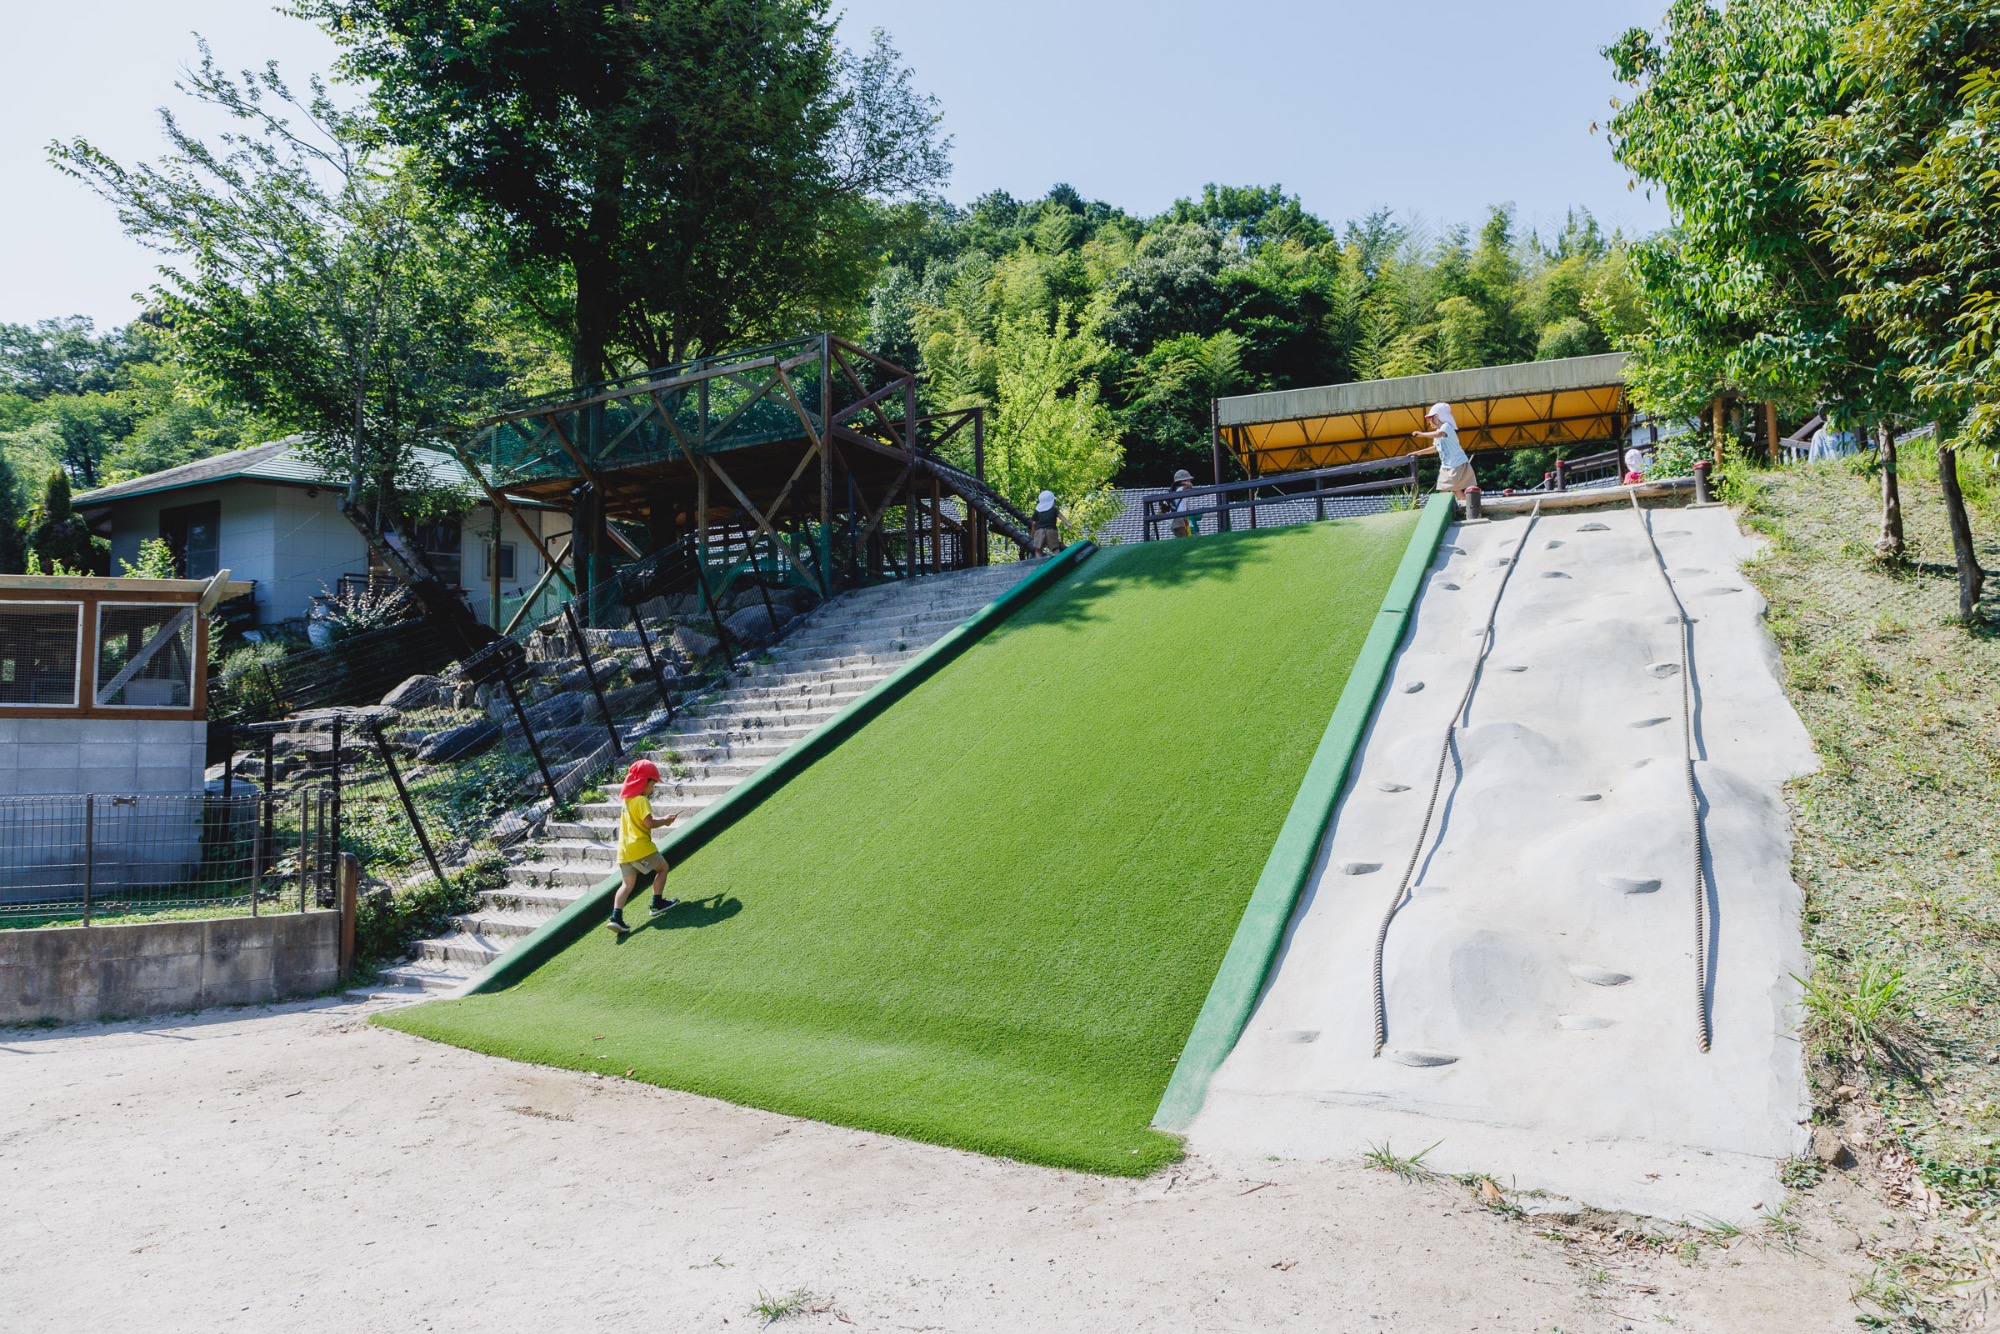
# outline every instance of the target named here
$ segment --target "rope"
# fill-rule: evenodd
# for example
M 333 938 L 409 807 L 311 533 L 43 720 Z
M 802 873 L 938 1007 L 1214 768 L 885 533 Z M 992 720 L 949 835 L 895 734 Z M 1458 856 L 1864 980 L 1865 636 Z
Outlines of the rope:
M 1667 571 L 1664 559 L 1653 533 L 1651 515 L 1642 510 L 1635 495 L 1630 499 L 1653 552 L 1656 567 L 1675 606 L 1680 631 L 1684 772 L 1689 799 L 1695 915 L 1695 968 L 1697 1037 L 1700 1052 L 1707 1053 L 1711 1048 L 1712 1033 L 1708 997 L 1708 890 L 1704 861 L 1704 840 L 1695 772 L 1691 662 L 1692 622 Z
M 1421 830 L 1394 896 L 1381 921 L 1374 945 L 1372 975 L 1375 1030 L 1373 1056 L 1379 1057 L 1387 1039 L 1387 1018 L 1383 974 L 1385 944 L 1392 922 L 1407 899 L 1411 880 L 1428 840 L 1442 786 L 1442 778 L 1460 724 L 1467 712 L 1493 644 L 1497 612 L 1511 577 L 1528 547 L 1528 540 L 1539 517 L 1541 499 L 1536 499 L 1527 525 L 1497 589 L 1483 627 L 1481 649 L 1463 693 L 1446 729 Z

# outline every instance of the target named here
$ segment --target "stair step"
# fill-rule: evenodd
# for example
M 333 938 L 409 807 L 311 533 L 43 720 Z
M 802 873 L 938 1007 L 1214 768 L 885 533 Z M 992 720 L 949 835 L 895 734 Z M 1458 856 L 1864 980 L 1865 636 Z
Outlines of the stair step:
M 466 931 L 454 931 L 441 937 L 418 942 L 418 960 L 438 963 L 470 965 L 473 971 L 483 968 L 515 943 L 512 938 L 490 937 Z
M 455 916 L 450 920 L 459 931 L 486 939 L 516 941 L 530 935 L 553 917 L 554 913 L 527 911 L 516 909 L 498 911 L 483 909 L 474 913 Z
M 553 887 L 512 886 L 508 888 L 480 891 L 481 914 L 494 913 L 540 912 L 551 916 L 575 901 L 581 895 L 569 887 L 560 885 Z
M 587 888 L 600 882 L 616 868 L 611 859 L 611 850 L 608 846 L 600 861 L 595 866 L 580 862 L 532 862 L 515 864 L 508 868 L 508 884 L 531 889 L 564 887 Z
M 383 969 L 378 975 L 381 983 L 401 987 L 415 987 L 430 995 L 454 992 L 469 983 L 478 970 L 461 965 L 421 958 L 412 962 Z

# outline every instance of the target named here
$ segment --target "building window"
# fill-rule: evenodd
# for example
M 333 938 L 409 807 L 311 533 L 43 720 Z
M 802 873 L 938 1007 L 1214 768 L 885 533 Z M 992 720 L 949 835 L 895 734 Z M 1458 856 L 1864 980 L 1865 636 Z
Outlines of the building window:
M 82 611 L 81 604 L 19 603 L 0 603 L 0 706 L 76 706 Z
M 191 705 L 195 626 L 190 604 L 101 604 L 99 610 L 95 697 L 99 707 L 186 709 Z
M 513 582 L 516 578 L 516 544 L 510 542 L 499 544 L 499 577 L 502 582 Z M 485 555 L 483 577 L 490 580 L 494 577 L 494 544 L 490 541 L 485 544 Z
M 417 537 L 427 565 L 447 586 L 456 587 L 461 584 L 461 551 L 462 531 L 460 522 L 454 519 L 437 521 L 423 525 L 418 529 Z
M 208 579 L 220 569 L 220 502 L 163 509 L 159 515 L 160 534 L 171 550 L 176 571 L 184 579 Z

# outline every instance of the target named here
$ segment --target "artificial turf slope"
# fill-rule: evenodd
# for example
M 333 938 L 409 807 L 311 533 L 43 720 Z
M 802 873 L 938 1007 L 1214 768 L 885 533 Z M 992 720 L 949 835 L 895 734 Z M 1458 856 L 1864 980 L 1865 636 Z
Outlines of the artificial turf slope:
M 1415 525 L 1413 512 L 1107 549 L 1061 582 L 672 871 L 670 888 L 685 904 L 621 942 L 597 930 L 506 992 L 414 1007 L 380 1020 L 399 1029 L 496 1055 L 620 1075 L 776 1111 L 1049 1164 L 1138 1174 L 1176 1156 L 1178 1142 L 1147 1125 Z

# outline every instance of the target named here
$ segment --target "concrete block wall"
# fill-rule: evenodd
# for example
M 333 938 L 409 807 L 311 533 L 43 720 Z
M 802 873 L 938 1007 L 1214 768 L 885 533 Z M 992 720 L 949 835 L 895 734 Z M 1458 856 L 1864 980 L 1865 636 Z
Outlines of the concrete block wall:
M 53 1021 L 66 1023 L 184 1011 L 212 1006 L 262 1003 L 324 991 L 340 983 L 340 913 L 330 911 L 204 921 L 0 931 L 0 1025 Z
M 199 720 L 158 720 L 79 718 L 10 718 L 0 709 L 0 796 L 48 796 L 91 792 L 116 795 L 193 794 L 202 791 L 207 725 Z

